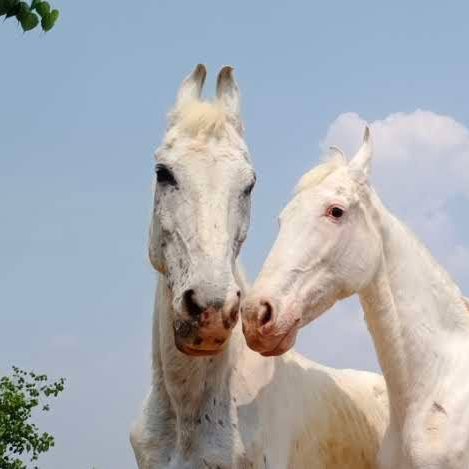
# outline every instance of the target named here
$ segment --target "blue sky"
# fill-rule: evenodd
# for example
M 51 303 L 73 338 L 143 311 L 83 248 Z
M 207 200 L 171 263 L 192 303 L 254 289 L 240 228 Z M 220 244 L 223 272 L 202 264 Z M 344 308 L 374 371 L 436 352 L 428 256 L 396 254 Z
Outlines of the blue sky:
M 44 460 L 43 467 L 116 469 L 135 467 L 127 437 L 129 425 L 147 389 L 150 376 L 150 331 L 155 278 L 146 257 L 146 235 L 151 205 L 152 155 L 165 129 L 165 117 L 181 80 L 199 61 L 208 65 L 207 96 L 213 94 L 216 73 L 222 65 L 233 64 L 241 90 L 246 136 L 259 179 L 254 192 L 251 229 L 242 256 L 253 280 L 277 232 L 276 216 L 286 202 L 297 179 L 319 159 L 323 142 L 341 144 L 348 152 L 356 149 L 364 119 L 378 130 L 375 183 L 385 202 L 409 223 L 469 294 L 469 169 L 468 42 L 469 6 L 462 1 L 446 5 L 423 2 L 247 2 L 139 2 L 139 7 L 124 1 L 78 2 L 53 1 L 62 14 L 57 26 L 47 35 L 34 30 L 24 36 L 12 19 L 0 25 L 1 72 L 0 137 L 0 313 L 0 371 L 13 364 L 67 378 L 67 389 L 43 424 L 56 435 L 57 447 Z M 333 366 L 378 369 L 358 304 L 353 300 L 337 305 L 334 310 L 303 331 L 297 347 L 309 357 Z M 440 170 L 450 160 L 452 171 Z

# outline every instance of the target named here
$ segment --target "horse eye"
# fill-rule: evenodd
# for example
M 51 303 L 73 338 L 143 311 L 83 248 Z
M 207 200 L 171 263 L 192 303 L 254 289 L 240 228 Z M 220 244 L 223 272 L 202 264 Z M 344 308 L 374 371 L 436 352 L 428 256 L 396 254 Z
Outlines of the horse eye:
M 249 196 L 251 193 L 254 187 L 255 183 L 253 181 L 253 183 L 249 185 L 249 186 L 245 188 L 243 192 L 245 196 Z
M 341 208 L 337 206 L 331 206 L 327 211 L 327 215 L 336 219 L 340 219 L 344 214 L 344 210 Z
M 244 189 L 243 193 L 245 196 L 249 196 L 251 193 L 255 185 L 256 181 L 256 177 L 254 175 L 254 180 Z
M 167 167 L 159 165 L 157 165 L 156 170 L 157 178 L 157 182 L 164 185 L 165 184 L 175 186 L 177 183 L 172 173 Z

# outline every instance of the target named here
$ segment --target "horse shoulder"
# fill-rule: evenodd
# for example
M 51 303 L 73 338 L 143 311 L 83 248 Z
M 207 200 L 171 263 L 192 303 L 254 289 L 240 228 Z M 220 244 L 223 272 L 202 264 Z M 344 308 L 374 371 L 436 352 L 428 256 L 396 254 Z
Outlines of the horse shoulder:
M 327 398 L 333 413 L 331 417 L 332 437 L 327 440 L 327 448 L 341 458 L 344 464 L 347 458 L 354 462 L 357 468 L 376 468 L 377 457 L 389 420 L 389 402 L 384 380 L 381 376 L 371 373 L 352 370 L 344 370 L 334 373 L 335 383 L 331 388 Z
M 374 468 L 377 460 L 377 456 L 389 421 L 389 403 L 385 383 L 381 376 L 370 373 L 351 370 L 331 370 L 329 376 L 330 380 L 327 384 L 327 393 L 323 394 L 323 402 L 318 402 L 322 409 L 324 419 L 328 419 L 329 424 L 324 433 L 320 448 L 331 467 L 341 467 L 348 461 L 352 462 L 354 468 Z

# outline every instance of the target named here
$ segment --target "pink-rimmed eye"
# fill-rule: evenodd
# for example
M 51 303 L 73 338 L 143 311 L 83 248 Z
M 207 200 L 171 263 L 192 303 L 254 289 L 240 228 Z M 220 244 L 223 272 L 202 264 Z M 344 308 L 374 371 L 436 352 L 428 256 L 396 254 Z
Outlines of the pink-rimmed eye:
M 326 215 L 331 218 L 335 220 L 338 220 L 343 217 L 344 213 L 345 213 L 343 208 L 334 204 L 327 209 Z

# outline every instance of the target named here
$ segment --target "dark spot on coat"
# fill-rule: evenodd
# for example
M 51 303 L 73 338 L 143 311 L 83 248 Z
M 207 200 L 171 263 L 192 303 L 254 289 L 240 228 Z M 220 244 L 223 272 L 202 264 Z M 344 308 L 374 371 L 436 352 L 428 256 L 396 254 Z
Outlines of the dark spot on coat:
M 216 405 L 217 401 L 216 402 L 216 398 L 213 399 L 213 404 Z
M 446 415 L 447 413 L 444 407 L 435 401 L 433 404 L 432 409 L 433 412 L 440 412 L 445 414 Z
M 201 418 L 199 417 L 196 422 L 198 426 L 199 425 L 201 424 Z
M 264 465 L 266 469 L 268 468 L 267 462 L 267 458 L 265 454 L 263 456 Z
M 176 320 L 174 323 L 174 328 L 177 335 L 184 338 L 189 336 L 192 330 L 192 326 L 190 322 L 186 321 Z
M 211 420 L 208 415 L 209 414 L 205 414 L 205 419 L 209 422 L 211 422 Z
M 219 418 L 218 423 L 219 425 L 223 427 L 224 427 L 224 424 L 222 420 L 220 419 Z

